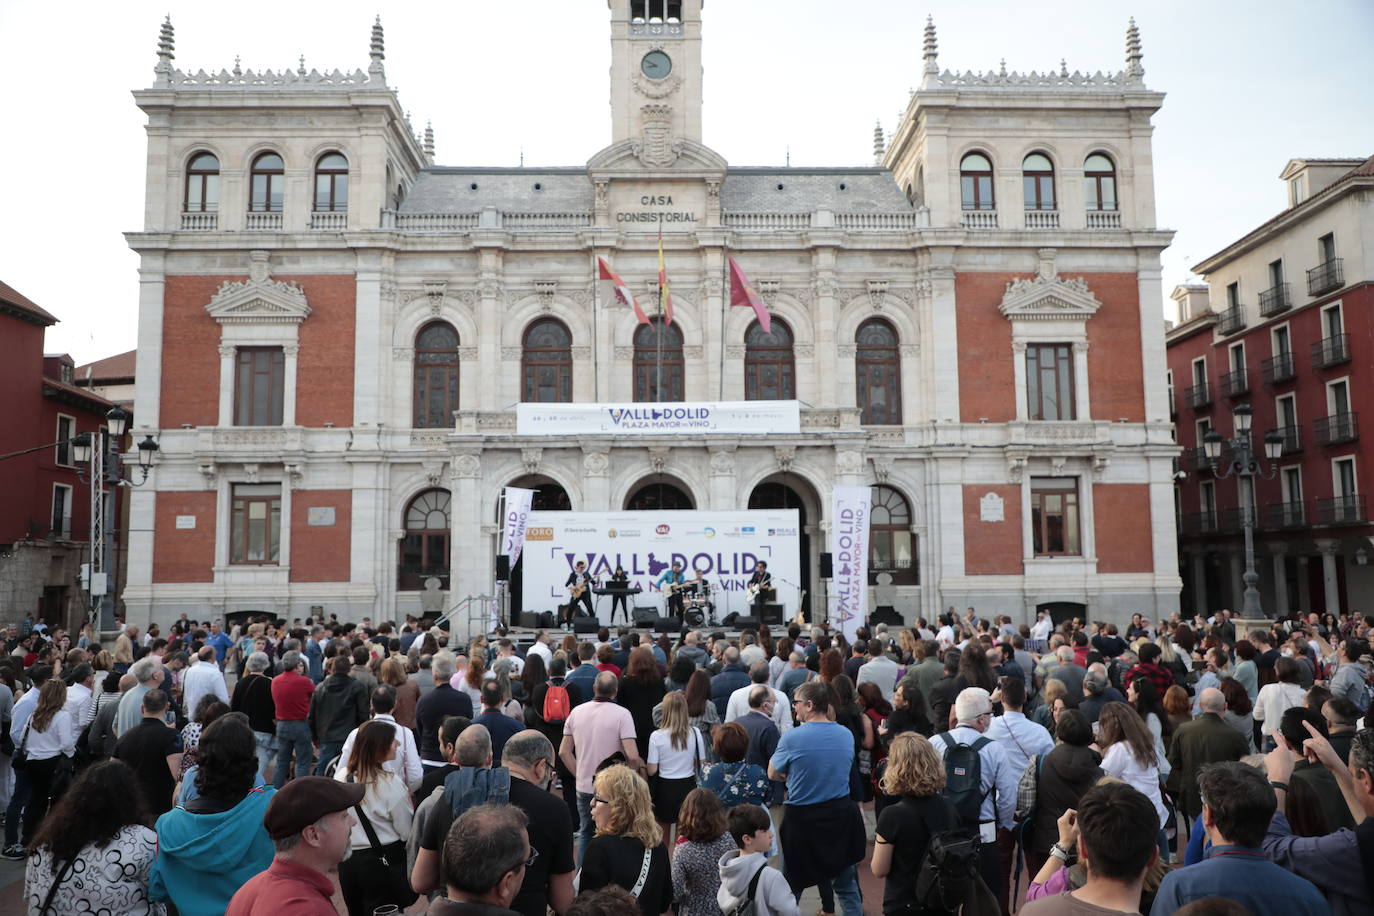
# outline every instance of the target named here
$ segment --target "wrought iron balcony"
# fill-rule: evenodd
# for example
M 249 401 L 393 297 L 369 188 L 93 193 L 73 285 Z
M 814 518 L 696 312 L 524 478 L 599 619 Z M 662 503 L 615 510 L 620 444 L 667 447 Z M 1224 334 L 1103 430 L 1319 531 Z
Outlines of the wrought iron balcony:
M 1217 328 L 1220 334 L 1227 335 L 1235 333 L 1245 328 L 1246 322 L 1244 307 L 1238 304 L 1226 309 L 1219 313 L 1217 324 Z
M 1277 427 L 1276 430 L 1283 438 L 1281 455 L 1285 456 L 1298 453 L 1302 450 L 1301 433 L 1301 427 L 1296 425 Z
M 1210 473 L 1211 467 L 1202 446 L 1184 449 L 1180 457 L 1185 468 L 1190 469 L 1197 473 L 1205 472 Z
M 1242 368 L 1222 375 L 1220 379 L 1220 386 L 1224 397 L 1232 398 L 1246 394 L 1250 389 L 1248 369 Z
M 1221 510 L 1218 514 L 1218 531 L 1225 533 L 1235 533 L 1244 531 L 1244 512 L 1242 508 L 1237 507 Z M 1257 517 L 1253 520 L 1257 529 L 1260 525 L 1259 518 Z
M 1315 524 L 1326 525 L 1361 524 L 1367 520 L 1364 495 L 1349 495 L 1330 498 L 1315 499 Z
M 1262 362 L 1261 371 L 1264 382 L 1271 385 L 1285 382 L 1294 378 L 1296 373 L 1295 360 L 1293 353 L 1290 351 L 1279 354 Z
M 1350 411 L 1317 419 L 1314 424 L 1315 438 L 1318 445 L 1325 446 L 1335 445 L 1353 441 L 1359 438 L 1356 412 Z
M 1181 521 L 1182 533 L 1186 535 L 1216 534 L 1219 529 L 1217 512 L 1213 511 L 1194 512 L 1182 514 Z
M 1308 290 L 1310 296 L 1318 296 L 1330 291 L 1337 289 L 1344 285 L 1343 274 L 1343 258 L 1334 258 L 1306 271 Z
M 1318 369 L 1325 368 L 1345 362 L 1350 359 L 1350 354 L 1347 334 L 1341 333 L 1323 339 L 1312 344 L 1311 350 L 1313 366 Z
M 1307 523 L 1308 513 L 1304 501 L 1292 501 L 1266 505 L 1263 509 L 1264 525 L 1265 529 L 1287 529 L 1304 527 Z
M 1208 383 L 1204 381 L 1185 389 L 1185 398 L 1187 403 L 1190 408 L 1200 408 L 1211 404 L 1211 396 Z
M 1291 299 L 1289 293 L 1289 286 L 1287 282 L 1279 283 L 1267 290 L 1261 292 L 1259 296 L 1259 308 L 1261 317 L 1270 317 L 1282 313 L 1291 307 Z

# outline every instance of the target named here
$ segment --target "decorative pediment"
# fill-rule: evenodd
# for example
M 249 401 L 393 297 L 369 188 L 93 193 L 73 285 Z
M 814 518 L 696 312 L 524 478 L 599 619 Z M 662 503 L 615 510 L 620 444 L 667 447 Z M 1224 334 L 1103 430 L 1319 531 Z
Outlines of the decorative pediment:
M 1018 321 L 1033 320 L 1087 320 L 1102 306 L 1083 278 L 1068 279 L 1059 276 L 1055 264 L 1055 249 L 1040 249 L 1040 262 L 1037 274 L 1033 279 L 1017 279 L 1008 283 L 999 310 L 1008 320 Z
M 250 275 L 247 281 L 227 281 L 221 285 L 206 307 L 206 311 L 220 324 L 300 324 L 311 312 L 304 292 L 298 284 L 271 280 L 268 251 L 250 251 Z
M 646 171 L 665 172 L 684 177 L 709 176 L 723 177 L 727 167 L 726 160 L 717 153 L 701 144 L 682 138 L 665 138 L 660 134 L 651 132 L 649 136 L 619 142 L 600 151 L 589 160 L 587 168 L 592 179 L 615 177 L 642 177 Z M 661 125 L 652 122 L 649 126 L 657 131 Z

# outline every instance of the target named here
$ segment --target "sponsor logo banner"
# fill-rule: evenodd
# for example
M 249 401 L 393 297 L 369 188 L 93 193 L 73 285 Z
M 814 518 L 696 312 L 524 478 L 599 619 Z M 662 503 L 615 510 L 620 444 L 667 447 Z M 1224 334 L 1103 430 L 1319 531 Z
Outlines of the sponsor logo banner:
M 798 400 L 784 401 L 702 402 L 655 404 L 631 403 L 575 404 L 521 403 L 517 405 L 517 435 L 530 436 L 594 434 L 639 435 L 710 434 L 794 434 L 800 432 L 800 410 Z

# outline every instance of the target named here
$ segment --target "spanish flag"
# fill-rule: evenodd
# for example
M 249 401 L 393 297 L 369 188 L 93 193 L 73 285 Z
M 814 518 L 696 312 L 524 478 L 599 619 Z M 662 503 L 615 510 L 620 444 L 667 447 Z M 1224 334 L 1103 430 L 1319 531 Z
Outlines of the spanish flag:
M 599 275 L 599 280 L 605 288 L 602 295 L 604 299 L 609 299 L 613 296 L 633 310 L 639 323 L 650 324 L 650 320 L 644 312 L 631 292 L 622 279 L 612 271 L 605 258 L 598 257 Z
M 671 325 L 673 321 L 673 302 L 666 273 L 663 243 L 662 223 L 660 223 L 658 233 L 658 253 L 659 273 L 658 277 L 660 304 L 660 311 L 665 320 L 665 325 Z

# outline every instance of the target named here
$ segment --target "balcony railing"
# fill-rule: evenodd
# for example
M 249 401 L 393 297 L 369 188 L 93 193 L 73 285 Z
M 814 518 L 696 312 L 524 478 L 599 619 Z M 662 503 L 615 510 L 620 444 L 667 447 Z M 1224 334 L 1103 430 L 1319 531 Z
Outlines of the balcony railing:
M 1350 357 L 1347 334 L 1341 333 L 1323 339 L 1313 344 L 1311 350 L 1313 366 L 1318 369 L 1325 368 L 1348 361 Z
M 1286 456 L 1298 453 L 1302 450 L 1301 427 L 1296 425 L 1277 427 L 1275 431 L 1283 438 L 1281 455 Z
M 1345 412 L 1317 419 L 1314 424 L 1315 439 L 1318 445 L 1325 446 L 1335 445 L 1358 440 L 1358 434 L 1357 414 L 1353 412 Z
M 245 229 L 255 231 L 269 231 L 282 229 L 283 223 L 283 214 L 279 212 L 269 212 L 251 211 L 246 214 Z
M 1292 352 L 1288 351 L 1263 361 L 1261 367 L 1262 376 L 1265 383 L 1272 385 L 1287 381 L 1295 377 L 1295 360 Z
M 310 228 L 316 230 L 343 230 L 347 228 L 347 211 L 316 211 L 311 214 Z
M 1322 525 L 1360 524 L 1367 520 L 1365 497 L 1361 495 L 1350 495 L 1330 498 L 1314 499 L 1315 524 Z
M 1218 517 L 1216 511 L 1204 511 L 1193 513 L 1186 513 L 1182 515 L 1181 520 L 1182 534 L 1189 535 L 1211 534 L 1219 531 Z
M 1306 526 L 1308 515 L 1304 501 L 1292 501 L 1270 504 L 1263 507 L 1263 524 L 1266 529 L 1272 530 L 1276 529 L 1299 528 Z
M 397 588 L 401 591 L 416 591 L 423 590 L 425 582 L 430 577 L 438 578 L 441 584 L 440 589 L 448 589 L 450 581 L 450 568 L 446 565 L 436 565 L 426 566 L 422 564 L 403 564 L 398 564 L 397 581 Z
M 1186 402 L 1190 408 L 1198 408 L 1203 407 L 1211 403 L 1211 396 L 1208 383 L 1205 380 L 1186 389 L 1185 398 Z
M 1221 390 L 1224 397 L 1233 398 L 1247 393 L 1250 389 L 1248 369 L 1241 368 L 1231 372 L 1223 374 L 1220 379 Z
M 1291 305 L 1288 283 L 1282 281 L 1269 289 L 1261 292 L 1259 296 L 1259 309 L 1261 317 L 1271 317 L 1289 309 Z
M 1237 304 L 1226 309 L 1219 313 L 1217 324 L 1217 328 L 1220 334 L 1227 335 L 1235 333 L 1245 328 L 1246 319 L 1243 305 Z
M 985 230 L 998 228 L 997 212 L 990 210 L 962 210 L 961 225 L 967 229 Z
M 722 223 L 731 229 L 749 231 L 763 231 L 776 229 L 783 230 L 805 230 L 812 227 L 812 214 L 808 212 L 729 212 L 722 214 Z
M 1059 229 L 1059 212 L 1055 210 L 1025 210 L 1025 228 L 1030 229 Z
M 179 229 L 187 231 L 212 231 L 217 229 L 217 212 L 182 212 Z
M 1088 229 L 1121 229 L 1121 213 L 1117 211 L 1095 211 L 1089 210 L 1086 214 L 1087 218 L 1086 225 Z
M 1306 271 L 1308 290 L 1310 296 L 1318 296 L 1330 291 L 1337 289 L 1344 285 L 1343 276 L 1343 258 L 1334 258 Z
M 1242 508 L 1237 507 L 1221 510 L 1218 515 L 1218 530 L 1227 533 L 1237 533 L 1244 530 L 1244 512 Z M 1260 520 L 1257 515 L 1253 520 L 1258 529 Z

